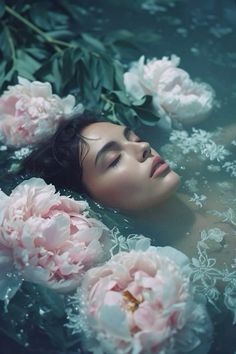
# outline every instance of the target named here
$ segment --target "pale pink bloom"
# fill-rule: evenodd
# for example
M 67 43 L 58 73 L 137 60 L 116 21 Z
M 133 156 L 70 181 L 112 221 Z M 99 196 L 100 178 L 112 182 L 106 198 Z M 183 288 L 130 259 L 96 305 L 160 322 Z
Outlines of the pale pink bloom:
M 85 330 L 84 336 L 90 337 L 85 340 L 86 349 L 95 353 L 99 346 L 99 353 L 125 353 L 129 354 L 166 353 L 183 353 L 187 352 L 204 354 L 208 352 L 212 329 L 210 321 L 203 300 L 194 295 L 190 279 L 190 271 L 188 258 L 180 252 L 170 247 L 151 247 L 145 251 L 130 251 L 129 253 L 121 252 L 114 256 L 103 266 L 91 269 L 87 272 L 83 281 L 77 306 L 82 311 L 77 321 Z M 71 316 L 75 333 L 77 328 L 76 317 Z
M 99 221 L 86 215 L 88 206 L 86 202 L 76 200 L 56 193 L 53 185 L 47 185 L 41 178 L 31 178 L 18 185 L 9 196 L 1 192 L 0 197 L 0 261 L 2 273 L 0 278 L 5 280 L 5 295 L 7 290 L 6 286 L 12 287 L 12 274 L 28 281 L 38 283 L 59 291 L 66 292 L 74 289 L 78 286 L 85 271 L 98 262 L 103 254 L 103 244 L 107 228 Z M 2 287 L 2 294 L 3 298 L 4 290 Z
M 214 97 L 214 91 L 208 84 L 195 82 L 191 80 L 189 74 L 185 71 L 177 67 L 180 62 L 180 58 L 172 54 L 171 59 L 164 57 L 159 60 L 155 58 L 147 61 L 146 65 L 144 56 L 141 57 L 138 62 L 134 63 L 129 71 L 124 74 L 124 82 L 128 93 L 135 99 L 140 99 L 145 95 L 149 95 L 153 96 L 153 105 L 161 119 L 160 124 L 170 127 L 172 119 L 185 124 L 193 124 L 205 119 L 213 107 Z
M 20 147 L 40 142 L 46 138 L 54 134 L 59 124 L 63 120 L 69 119 L 73 116 L 72 113 L 76 110 L 78 113 L 83 111 L 83 106 L 80 104 L 75 107 L 75 98 L 71 94 L 62 99 L 57 95 L 52 93 L 52 88 L 49 82 L 44 83 L 37 81 L 30 82 L 26 79 L 20 77 L 18 78 L 19 84 L 13 86 L 9 86 L 0 98 L 0 139 L 4 144 L 17 147 Z

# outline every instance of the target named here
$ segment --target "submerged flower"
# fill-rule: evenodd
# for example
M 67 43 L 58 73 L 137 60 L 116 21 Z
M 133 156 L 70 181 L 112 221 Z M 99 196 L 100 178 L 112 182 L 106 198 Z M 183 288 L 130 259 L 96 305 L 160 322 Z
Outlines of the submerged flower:
M 150 247 L 145 251 L 139 251 L 121 252 L 111 258 L 107 263 L 100 267 L 90 269 L 86 274 L 81 287 L 73 298 L 75 309 L 80 310 L 80 314 L 68 311 L 68 316 L 72 322 L 68 325 L 76 331 L 84 332 L 85 337 L 84 342 L 87 350 L 97 354 L 99 347 L 99 353 L 125 353 L 129 354 L 148 353 L 179 353 L 195 351 L 199 349 L 201 353 L 207 353 L 209 348 L 208 340 L 211 336 L 211 325 L 202 299 L 193 295 L 190 279 L 189 259 L 180 252 L 170 247 Z
M 153 96 L 153 106 L 157 111 L 161 118 L 161 124 L 169 127 L 171 124 L 171 119 L 182 123 L 193 124 L 203 120 L 213 107 L 214 91 L 209 85 L 192 81 L 188 73 L 177 67 L 180 62 L 180 58 L 172 54 L 171 59 L 164 57 L 159 60 L 155 58 L 147 61 L 146 65 L 144 56 L 141 57 L 138 62 L 134 63 L 129 71 L 124 74 L 124 82 L 128 93 L 135 99 L 139 99 L 145 95 L 149 95 Z
M 5 279 L 5 288 L 12 286 L 12 276 L 6 276 L 16 274 L 22 279 L 41 284 L 59 291 L 69 291 L 77 287 L 83 274 L 89 267 L 93 266 L 100 260 L 103 253 L 102 243 L 107 229 L 102 223 L 95 219 L 87 217 L 85 213 L 88 206 L 86 202 L 76 200 L 56 193 L 53 185 L 47 185 L 41 178 L 31 178 L 18 185 L 9 196 L 0 191 L 0 248 L 1 280 Z M 2 298 L 4 293 L 2 289 Z
M 73 112 L 77 111 L 78 113 L 83 111 L 83 106 L 80 104 L 75 107 L 75 98 L 71 94 L 64 98 L 61 98 L 57 95 L 52 93 L 52 88 L 49 82 L 44 83 L 37 81 L 30 82 L 26 79 L 20 77 L 18 78 L 19 84 L 13 86 L 9 86 L 0 98 L 0 139 L 4 144 L 12 146 L 21 147 L 30 144 L 37 143 L 54 134 L 60 122 L 71 117 Z

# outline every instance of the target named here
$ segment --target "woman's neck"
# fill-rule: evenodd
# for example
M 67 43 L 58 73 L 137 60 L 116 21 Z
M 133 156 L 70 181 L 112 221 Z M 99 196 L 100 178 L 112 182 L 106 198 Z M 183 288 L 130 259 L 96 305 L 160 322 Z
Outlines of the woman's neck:
M 179 193 L 174 195 L 169 199 L 160 205 L 156 206 L 152 208 L 138 213 L 132 216 L 139 226 L 146 226 L 147 230 L 157 230 L 156 232 L 159 234 L 161 243 L 165 244 L 169 244 L 175 238 L 183 236 L 190 232 L 194 223 L 195 218 L 193 210 L 188 205 L 186 197 L 182 194 Z

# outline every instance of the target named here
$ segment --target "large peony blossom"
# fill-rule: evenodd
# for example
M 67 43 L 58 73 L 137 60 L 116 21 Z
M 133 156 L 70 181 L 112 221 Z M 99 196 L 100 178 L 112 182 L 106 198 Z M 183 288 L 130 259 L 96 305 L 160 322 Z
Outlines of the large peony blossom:
M 214 91 L 210 86 L 204 83 L 199 83 L 192 81 L 188 73 L 177 67 L 180 62 L 180 58 L 172 54 L 171 59 L 164 57 L 160 60 L 157 59 L 147 60 L 146 65 L 144 56 L 141 57 L 138 62 L 134 63 L 129 71 L 124 74 L 124 82 L 128 93 L 135 99 L 139 99 L 145 95 L 149 95 L 153 96 L 153 106 L 157 111 L 161 118 L 161 124 L 170 127 L 172 119 L 182 123 L 192 124 L 203 120 L 211 110 L 213 106 L 214 96 Z
M 93 266 L 100 260 L 103 253 L 103 246 L 101 242 L 105 241 L 106 227 L 97 220 L 86 216 L 87 202 L 78 201 L 55 192 L 54 185 L 47 185 L 41 178 L 31 178 L 18 185 L 9 196 L 0 191 L 0 293 L 1 300 L 7 295 L 12 296 L 23 279 L 44 285 L 59 291 L 65 292 L 77 288 L 83 274 L 89 267 Z
M 81 288 L 78 292 L 78 301 L 74 298 L 75 308 L 79 308 L 81 312 L 79 316 L 72 312 L 68 311 L 71 322 L 68 326 L 74 328 L 74 332 L 83 330 L 85 337 L 84 341 L 86 349 L 94 353 L 131 354 L 161 353 L 165 354 L 176 353 L 180 354 L 188 352 L 205 354 L 209 350 L 212 328 L 203 300 L 193 294 L 190 279 L 190 271 L 188 259 L 184 254 L 170 247 L 150 247 L 145 251 L 130 251 L 129 253 L 121 252 L 114 256 L 103 266 L 91 269 L 86 273 Z
M 74 96 L 70 95 L 62 99 L 58 96 L 52 93 L 52 88 L 49 82 L 44 83 L 37 81 L 31 82 L 26 79 L 20 77 L 18 78 L 19 84 L 13 86 L 9 86 L 0 98 L 0 140 L 7 145 L 18 147 L 26 146 L 26 145 L 40 142 L 46 138 L 54 134 L 60 122 L 64 119 L 69 119 L 75 111 L 79 113 L 83 111 L 83 106 L 80 104 L 75 107 L 75 100 Z

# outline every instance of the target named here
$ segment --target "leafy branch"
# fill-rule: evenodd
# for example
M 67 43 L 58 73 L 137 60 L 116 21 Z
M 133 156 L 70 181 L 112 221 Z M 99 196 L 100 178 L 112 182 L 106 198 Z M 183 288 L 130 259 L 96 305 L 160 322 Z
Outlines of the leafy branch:
M 120 55 L 118 51 L 123 40 L 125 47 L 134 49 L 134 34 L 126 30 L 119 30 L 108 33 L 105 37 L 99 38 L 81 28 L 80 32 L 76 33 L 77 23 L 84 24 L 83 16 L 88 16 L 88 12 L 70 0 L 66 4 L 64 0 L 58 0 L 56 5 L 51 2 L 42 2 L 36 1 L 32 3 L 26 0 L 23 5 L 11 4 L 10 0 L 8 5 L 4 5 L 4 10 L 1 15 L 3 32 L 0 36 L 0 52 L 2 52 L 3 61 L 0 65 L 0 78 L 3 83 L 2 90 L 10 84 L 16 84 L 18 74 L 31 80 L 48 81 L 52 84 L 56 93 L 63 96 L 70 93 L 76 96 L 77 101 L 82 101 L 87 109 L 102 113 L 111 121 L 130 125 L 131 127 L 137 123 L 137 119 L 144 124 L 155 125 L 159 118 L 152 112 L 150 100 L 145 99 L 141 102 L 132 102 L 126 94 L 123 79 L 124 69 L 122 63 L 117 59 Z M 23 24 L 22 31 L 24 35 L 19 36 L 19 22 Z M 85 27 L 90 27 L 87 22 Z
M 66 42 L 52 38 L 52 37 L 40 29 L 27 19 L 8 6 L 6 4 L 5 8 L 6 12 L 7 12 L 16 18 L 27 26 L 42 37 L 45 41 L 53 45 L 54 49 L 58 52 L 61 53 L 62 51 L 60 47 L 58 45 L 71 48 L 76 47 L 72 44 L 70 44 Z

